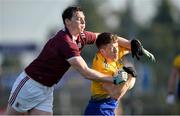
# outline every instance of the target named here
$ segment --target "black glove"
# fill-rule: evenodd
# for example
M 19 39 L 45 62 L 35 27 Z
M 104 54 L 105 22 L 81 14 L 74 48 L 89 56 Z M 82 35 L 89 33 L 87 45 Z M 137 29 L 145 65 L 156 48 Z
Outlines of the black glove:
M 140 60 L 140 56 L 144 55 L 150 59 L 150 61 L 156 62 L 154 61 L 156 61 L 154 55 L 147 50 L 143 48 L 143 47 L 140 41 L 136 39 L 133 39 L 131 42 L 131 48 L 132 56 L 134 59 L 134 55 L 137 59 L 138 60 Z
M 138 60 L 140 60 L 140 56 L 144 55 L 143 54 L 142 48 L 143 50 L 143 48 L 140 41 L 136 39 L 132 39 L 134 40 L 131 40 L 131 48 L 132 56 L 134 59 L 134 55 L 137 59 Z
M 137 77 L 137 75 L 135 69 L 132 67 L 123 67 L 123 70 L 129 74 L 133 75 L 131 76 L 133 77 Z

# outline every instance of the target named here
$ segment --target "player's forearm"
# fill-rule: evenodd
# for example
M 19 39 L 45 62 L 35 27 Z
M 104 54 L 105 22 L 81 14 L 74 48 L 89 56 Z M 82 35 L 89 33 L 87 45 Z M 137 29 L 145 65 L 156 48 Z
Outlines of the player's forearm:
M 79 56 L 80 57 L 75 57 L 70 60 L 69 61 L 69 62 L 73 68 L 74 67 L 79 73 L 80 71 L 81 76 L 82 74 L 84 78 L 91 80 L 104 82 L 113 83 L 113 79 L 111 78 L 109 77 L 111 76 L 106 75 L 94 70 L 89 68 L 83 58 Z
M 89 68 L 87 69 L 86 70 L 82 72 L 83 76 L 85 76 L 86 79 L 97 81 L 104 82 L 113 83 L 113 79 L 109 76 L 101 73 L 95 70 Z
M 96 32 L 95 31 L 96 39 L 100 33 Z
M 119 46 L 123 47 L 129 50 L 131 50 L 131 41 L 128 40 L 122 37 L 118 36 L 118 42 Z
M 176 79 L 178 72 L 179 71 L 175 68 L 173 68 L 171 72 L 169 81 L 168 82 L 168 93 L 174 93 L 175 83 L 176 83 Z
M 129 87 L 127 84 L 127 82 L 122 83 L 119 85 L 121 85 L 121 89 L 119 91 L 119 95 L 118 100 L 119 100 L 124 96 L 127 91 Z
M 136 80 L 136 78 L 131 76 L 129 73 L 128 76 L 129 77 L 127 82 L 128 90 L 134 87 Z
M 130 88 L 131 86 L 131 89 L 134 85 L 135 81 L 134 79 L 136 78 L 130 76 L 129 74 L 128 80 L 126 82 L 122 83 L 120 91 L 119 98 L 117 99 L 121 99 Z

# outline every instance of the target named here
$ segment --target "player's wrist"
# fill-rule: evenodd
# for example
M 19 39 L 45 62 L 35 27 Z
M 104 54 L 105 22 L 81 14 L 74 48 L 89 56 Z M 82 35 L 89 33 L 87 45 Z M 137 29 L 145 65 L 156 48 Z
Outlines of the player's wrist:
M 142 46 L 142 51 L 143 55 L 144 55 L 152 61 L 155 62 L 156 61 L 154 55 L 144 48 Z

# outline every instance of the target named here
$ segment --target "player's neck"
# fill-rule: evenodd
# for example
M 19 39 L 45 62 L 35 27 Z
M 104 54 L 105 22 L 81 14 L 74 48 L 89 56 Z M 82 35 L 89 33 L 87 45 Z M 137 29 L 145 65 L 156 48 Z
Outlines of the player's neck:
M 109 58 L 106 56 L 107 55 L 103 53 L 99 51 L 99 52 L 104 59 L 109 63 L 113 62 L 115 61 L 113 61 Z
M 76 30 L 69 28 L 68 27 L 69 32 L 73 38 L 77 38 L 79 34 Z

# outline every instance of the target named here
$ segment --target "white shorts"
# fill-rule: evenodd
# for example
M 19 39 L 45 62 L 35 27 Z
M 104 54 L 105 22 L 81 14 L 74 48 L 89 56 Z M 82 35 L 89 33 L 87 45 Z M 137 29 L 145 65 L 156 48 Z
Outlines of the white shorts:
M 30 110 L 35 108 L 36 109 L 52 113 L 53 103 L 53 93 L 54 87 L 48 87 L 41 84 L 28 77 L 26 73 L 24 72 L 22 72 L 18 77 L 15 82 L 12 88 L 8 103 L 17 111 L 20 112 L 26 112 Z

